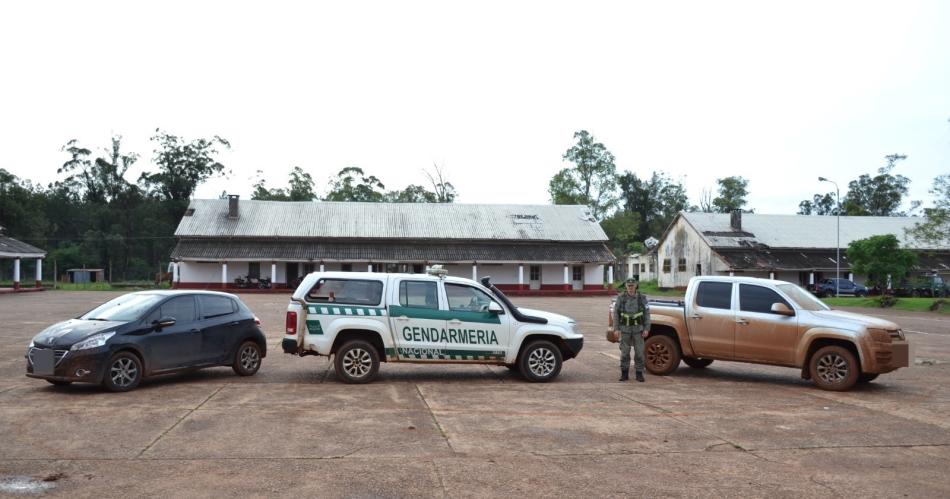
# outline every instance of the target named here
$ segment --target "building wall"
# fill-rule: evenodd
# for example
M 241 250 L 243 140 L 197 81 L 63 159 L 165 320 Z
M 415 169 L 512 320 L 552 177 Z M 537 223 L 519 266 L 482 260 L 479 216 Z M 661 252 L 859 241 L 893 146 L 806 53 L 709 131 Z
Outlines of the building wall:
M 728 266 L 716 255 L 697 232 L 689 225 L 683 217 L 679 217 L 657 249 L 658 259 L 657 263 L 658 281 L 658 286 L 666 288 L 685 287 L 691 277 L 697 275 L 696 264 L 701 265 L 701 275 L 720 275 L 724 273 L 728 274 Z M 679 258 L 685 258 L 685 270 L 679 270 Z M 670 262 L 669 271 L 664 271 L 664 262 L 668 258 Z

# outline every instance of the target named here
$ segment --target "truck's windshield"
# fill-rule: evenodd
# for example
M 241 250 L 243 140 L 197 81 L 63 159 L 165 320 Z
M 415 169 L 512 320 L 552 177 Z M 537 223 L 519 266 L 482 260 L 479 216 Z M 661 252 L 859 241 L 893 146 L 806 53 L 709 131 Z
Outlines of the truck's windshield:
M 780 290 L 794 302 L 801 309 L 811 311 L 831 310 L 830 308 L 810 293 L 799 286 L 789 283 L 785 283 L 775 286 Z

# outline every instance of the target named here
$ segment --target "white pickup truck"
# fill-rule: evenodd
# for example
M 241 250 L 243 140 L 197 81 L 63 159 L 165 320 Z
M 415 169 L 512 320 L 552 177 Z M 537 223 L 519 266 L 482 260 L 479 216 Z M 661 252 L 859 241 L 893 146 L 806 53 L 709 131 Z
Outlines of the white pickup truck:
M 447 277 L 442 269 L 434 269 L 433 275 L 342 272 L 315 272 L 305 277 L 291 298 L 286 315 L 286 334 L 282 343 L 283 352 L 302 356 L 313 355 L 334 356 L 336 374 L 346 383 L 365 383 L 374 379 L 382 362 L 495 364 L 520 371 L 529 381 L 548 382 L 559 374 L 564 360 L 576 357 L 583 345 L 583 337 L 576 329 L 575 321 L 562 315 L 518 308 L 485 277 L 479 283 L 465 278 Z

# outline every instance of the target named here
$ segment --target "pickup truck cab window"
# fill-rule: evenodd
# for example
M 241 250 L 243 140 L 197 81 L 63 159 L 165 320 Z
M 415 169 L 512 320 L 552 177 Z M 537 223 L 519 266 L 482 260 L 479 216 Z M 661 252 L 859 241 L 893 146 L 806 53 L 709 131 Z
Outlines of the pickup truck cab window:
M 697 305 L 701 307 L 724 309 L 731 309 L 732 289 L 732 283 L 726 282 L 704 281 L 699 284 L 696 301 Z
M 474 312 L 487 311 L 489 303 L 494 301 L 491 297 L 482 291 L 476 288 L 468 286 L 453 284 L 445 284 L 445 288 L 450 310 L 457 311 L 470 311 Z
M 791 309 L 792 307 L 787 301 L 774 291 L 765 287 L 761 286 L 746 284 L 740 284 L 740 295 L 739 299 L 740 311 L 749 312 L 775 314 L 771 309 L 773 303 L 781 303 L 787 306 Z
M 399 286 L 399 302 L 401 306 L 408 307 L 432 309 L 436 310 L 439 308 L 438 291 L 436 282 L 408 281 L 402 281 Z
M 383 285 L 381 281 L 363 280 L 335 279 L 319 279 L 306 296 L 308 302 L 315 303 L 332 303 L 362 305 L 378 305 L 381 301 Z

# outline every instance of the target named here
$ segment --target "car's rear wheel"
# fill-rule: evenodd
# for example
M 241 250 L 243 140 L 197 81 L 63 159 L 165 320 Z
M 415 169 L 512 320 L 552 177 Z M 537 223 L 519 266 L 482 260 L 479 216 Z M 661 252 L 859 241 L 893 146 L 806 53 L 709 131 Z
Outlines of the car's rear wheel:
M 860 368 L 854 354 L 846 348 L 838 345 L 830 345 L 821 348 L 813 355 L 809 363 L 811 378 L 819 388 L 832 391 L 845 391 L 853 387 L 859 378 Z
M 358 384 L 367 383 L 373 380 L 377 374 L 380 364 L 379 355 L 375 347 L 366 341 L 358 340 L 351 340 L 339 348 L 335 355 L 335 369 L 337 374 L 345 382 L 351 384 Z
M 545 340 L 539 340 L 533 342 L 526 347 L 522 353 L 520 361 L 520 371 L 529 381 L 536 382 L 547 382 L 557 377 L 562 367 L 563 360 L 561 352 L 559 348 L 549 341 Z
M 236 353 L 232 367 L 235 373 L 241 376 L 250 376 L 255 374 L 259 369 L 261 365 L 261 350 L 259 345 L 252 341 L 245 341 L 239 348 Z
M 667 375 L 673 372 L 679 365 L 681 358 L 681 354 L 678 346 L 674 340 L 670 337 L 665 335 L 651 335 L 645 342 L 645 362 L 647 370 L 656 375 Z
M 683 357 L 683 361 L 690 367 L 696 369 L 702 369 L 710 365 L 714 361 L 711 359 L 700 358 L 688 357 Z
M 141 381 L 143 376 L 143 369 L 142 364 L 136 355 L 130 352 L 119 352 L 112 357 L 109 361 L 102 385 L 109 391 L 116 392 L 122 392 L 129 391 L 137 387 Z

